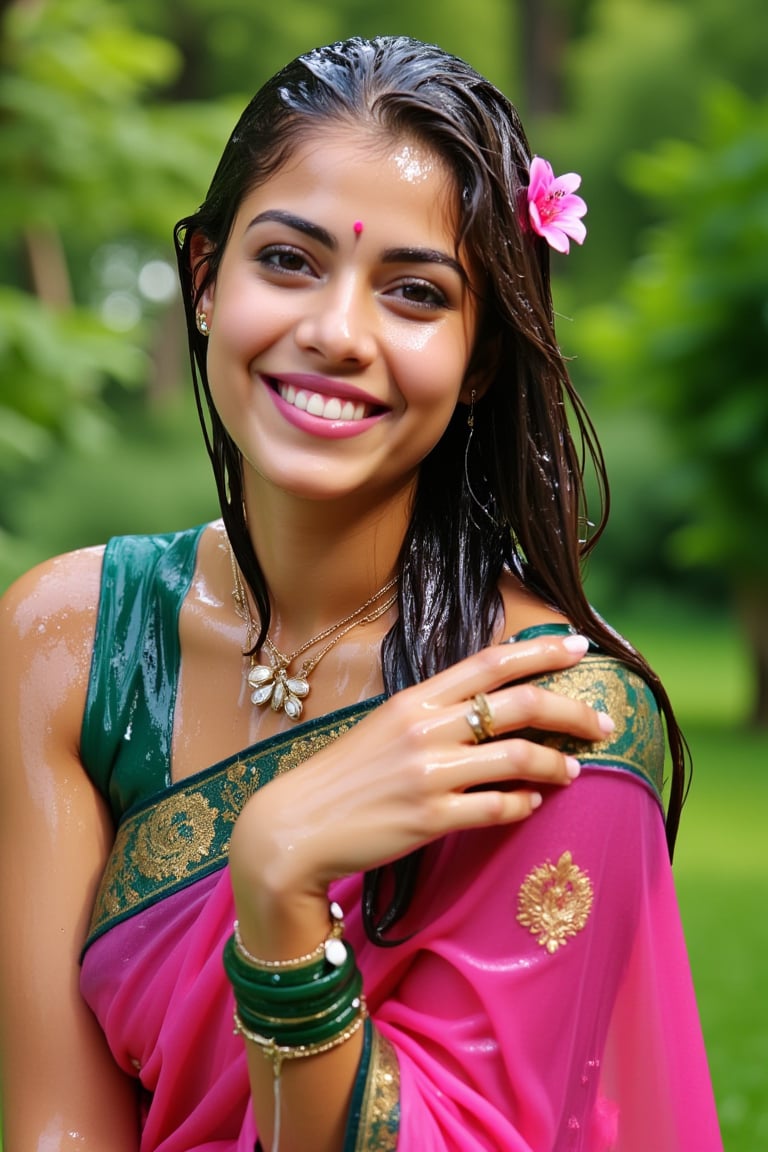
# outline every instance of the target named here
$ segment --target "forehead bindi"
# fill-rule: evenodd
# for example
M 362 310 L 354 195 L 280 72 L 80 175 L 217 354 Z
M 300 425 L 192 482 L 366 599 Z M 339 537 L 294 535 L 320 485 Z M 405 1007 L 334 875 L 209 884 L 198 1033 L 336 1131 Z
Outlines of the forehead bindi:
M 241 206 L 240 220 L 247 232 L 256 220 L 295 217 L 314 224 L 333 242 L 325 244 L 334 249 L 350 245 L 373 254 L 378 248 L 418 246 L 439 248 L 454 257 L 458 211 L 454 182 L 443 160 L 431 150 L 412 141 L 373 136 L 369 129 L 361 131 L 345 128 L 334 132 L 328 129 L 299 144 L 284 165 L 248 196 Z

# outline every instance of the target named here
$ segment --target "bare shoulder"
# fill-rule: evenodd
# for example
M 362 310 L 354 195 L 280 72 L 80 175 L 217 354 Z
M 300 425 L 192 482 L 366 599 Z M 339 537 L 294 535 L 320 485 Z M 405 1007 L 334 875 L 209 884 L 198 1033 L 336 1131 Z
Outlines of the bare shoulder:
M 504 611 L 504 630 L 500 639 L 507 639 L 524 629 L 544 624 L 569 624 L 567 618 L 529 590 L 525 588 L 518 578 L 508 571 L 504 571 L 499 585 Z
M 74 551 L 51 558 L 31 569 L 16 580 L 0 598 L 0 627 L 4 639 L 22 643 L 36 636 L 39 642 L 45 636 L 62 629 L 75 630 L 79 627 L 94 628 L 99 597 L 103 551 L 103 546 Z
M 58 556 L 35 567 L 15 581 L 0 600 L 0 650 L 4 654 L 0 666 L 0 697 L 13 716 L 19 717 L 31 707 L 50 721 L 55 713 L 78 731 L 87 685 L 99 600 L 103 547 L 84 549 Z

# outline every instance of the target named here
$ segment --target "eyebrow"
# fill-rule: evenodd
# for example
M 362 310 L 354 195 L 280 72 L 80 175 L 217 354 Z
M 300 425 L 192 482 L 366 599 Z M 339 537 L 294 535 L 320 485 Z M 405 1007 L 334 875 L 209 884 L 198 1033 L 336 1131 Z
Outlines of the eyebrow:
M 468 278 L 464 269 L 458 261 L 440 250 L 418 247 L 390 248 L 383 253 L 382 258 L 383 263 L 426 263 L 442 265 L 450 268 L 456 272 L 465 283 Z
M 334 236 L 326 229 L 304 218 L 284 210 L 270 209 L 263 212 L 252 219 L 248 225 L 246 231 L 263 222 L 276 222 L 281 223 L 310 237 L 331 251 L 337 251 L 338 243 Z M 442 265 L 453 269 L 465 283 L 468 278 L 464 269 L 458 261 L 440 250 L 420 247 L 389 248 L 382 254 L 382 263 L 418 263 Z
M 314 223 L 284 210 L 273 209 L 264 211 L 252 219 L 248 225 L 246 231 L 260 223 L 270 221 L 281 223 L 310 237 L 332 251 L 337 251 L 338 243 L 329 231 Z

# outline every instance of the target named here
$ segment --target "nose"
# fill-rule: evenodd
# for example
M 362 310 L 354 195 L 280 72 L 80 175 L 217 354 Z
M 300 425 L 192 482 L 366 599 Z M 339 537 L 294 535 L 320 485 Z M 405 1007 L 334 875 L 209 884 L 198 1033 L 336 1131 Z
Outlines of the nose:
M 331 280 L 317 289 L 307 302 L 307 309 L 296 329 L 296 340 L 303 351 L 314 353 L 330 364 L 357 366 L 369 363 L 376 353 L 375 325 L 375 303 L 370 289 L 357 274 L 337 280 Z

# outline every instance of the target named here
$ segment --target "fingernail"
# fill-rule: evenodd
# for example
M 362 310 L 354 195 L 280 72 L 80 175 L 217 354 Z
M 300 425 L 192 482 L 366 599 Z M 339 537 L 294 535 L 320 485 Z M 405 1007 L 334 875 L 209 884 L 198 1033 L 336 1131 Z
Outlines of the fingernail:
M 571 779 L 575 779 L 580 775 L 581 769 L 580 761 L 573 757 L 566 757 L 565 763 L 567 776 Z
M 616 727 L 615 723 L 610 716 L 606 713 L 598 711 L 597 713 L 598 723 L 600 728 L 606 735 L 614 732 Z
M 574 653 L 583 654 L 587 651 L 589 644 L 588 639 L 581 635 L 568 635 L 562 642 L 564 648 L 569 651 Z
M 543 802 L 543 796 L 539 793 L 532 793 L 530 797 L 530 805 L 532 809 L 536 809 L 540 807 Z

